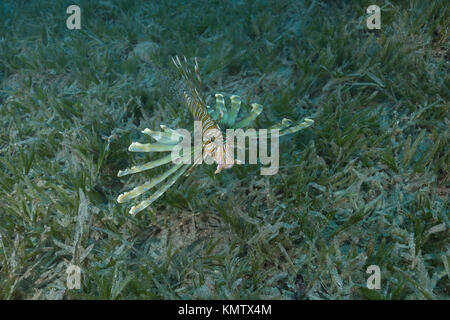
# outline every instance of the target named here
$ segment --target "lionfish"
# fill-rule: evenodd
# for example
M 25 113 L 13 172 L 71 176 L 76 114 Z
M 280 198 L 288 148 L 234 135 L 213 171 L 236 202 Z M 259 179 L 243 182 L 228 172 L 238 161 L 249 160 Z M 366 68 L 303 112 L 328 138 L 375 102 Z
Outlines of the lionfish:
M 263 109 L 262 105 L 255 103 L 251 104 L 251 110 L 247 116 L 240 117 L 241 105 L 241 98 L 237 95 L 230 96 L 231 107 L 227 110 L 223 94 L 215 94 L 216 102 L 214 107 L 208 106 L 198 90 L 201 81 L 197 59 L 195 61 L 193 74 L 185 57 L 183 64 L 177 56 L 172 59 L 184 82 L 185 88 L 183 95 L 186 105 L 194 120 L 201 124 L 202 141 L 201 146 L 203 159 L 212 158 L 217 164 L 217 169 L 214 173 L 218 173 L 223 169 L 231 168 L 234 164 L 240 164 L 239 160 L 233 160 L 234 152 L 233 145 L 228 141 L 224 143 L 221 128 L 244 129 L 249 127 L 261 113 Z M 160 186 L 153 194 L 130 209 L 129 213 L 133 215 L 141 211 L 150 205 L 165 193 L 184 173 L 188 175 L 201 163 L 200 159 L 194 159 L 193 163 L 186 163 L 173 158 L 172 153 L 161 158 L 123 170 L 118 171 L 118 178 L 158 167 L 170 162 L 174 163 L 172 167 L 141 185 L 136 187 L 130 191 L 118 195 L 117 202 L 122 203 L 137 197 L 158 185 Z M 179 146 L 183 137 L 180 133 L 163 125 L 160 125 L 161 131 L 154 131 L 147 128 L 141 132 L 154 139 L 156 143 L 143 144 L 135 141 L 127 148 L 131 152 L 171 152 Z M 294 133 L 310 126 L 315 122 L 311 119 L 305 118 L 300 124 L 285 118 L 279 123 L 268 129 L 278 129 L 278 136 Z

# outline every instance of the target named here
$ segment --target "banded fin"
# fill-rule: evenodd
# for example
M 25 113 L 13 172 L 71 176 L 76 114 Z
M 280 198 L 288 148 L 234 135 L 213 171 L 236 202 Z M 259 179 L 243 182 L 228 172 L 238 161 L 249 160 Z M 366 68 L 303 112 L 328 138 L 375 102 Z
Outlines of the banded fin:
M 242 128 L 247 126 L 257 118 L 262 111 L 263 109 L 262 105 L 255 103 L 252 104 L 252 109 L 249 115 L 245 118 L 240 121 L 233 126 L 235 128 Z
M 294 122 L 288 119 L 283 119 L 282 121 L 282 125 L 284 121 L 286 125 L 286 126 L 280 129 L 280 136 L 282 136 L 296 132 L 304 129 L 309 127 L 314 124 L 314 120 L 313 120 L 309 118 L 305 118 L 302 122 L 298 124 L 292 125 Z
M 127 175 L 136 173 L 151 169 L 168 163 L 172 161 L 172 154 L 170 154 L 162 158 L 152 161 L 146 163 L 142 165 L 134 166 L 130 168 L 123 170 L 119 171 L 117 176 L 120 177 Z
M 241 100 L 241 98 L 240 97 L 236 95 L 232 95 L 231 98 L 231 108 L 228 114 L 228 117 L 227 122 L 228 126 L 233 126 L 237 118 L 237 116 L 240 110 Z
M 163 184 L 160 187 L 160 188 L 147 199 L 142 201 L 137 205 L 132 207 L 129 212 L 129 213 L 133 215 L 136 214 L 141 211 L 147 207 L 155 201 L 167 191 L 178 179 L 187 169 L 190 165 L 184 165 L 178 172 Z
M 144 144 L 138 142 L 134 142 L 129 146 L 128 150 L 131 152 L 161 152 L 172 151 L 176 146 L 177 145 L 172 145 L 159 143 L 151 144 L 150 143 Z
M 181 141 L 182 137 L 183 136 L 173 130 L 171 132 L 159 131 L 154 131 L 147 128 L 142 131 L 142 133 L 143 133 L 149 136 L 150 136 L 158 142 L 164 144 L 177 144 Z
M 216 95 L 215 93 L 216 102 L 215 109 L 215 113 L 219 115 L 218 119 L 217 119 L 219 122 L 222 121 L 225 123 L 227 123 L 228 115 L 227 110 L 225 107 L 225 103 L 224 98 L 222 94 L 217 93 Z
M 184 163 L 180 163 L 175 165 L 171 168 L 157 176 L 151 179 L 150 181 L 143 184 L 139 186 L 128 192 L 123 193 L 118 196 L 117 201 L 117 202 L 121 203 L 128 200 L 132 199 L 138 196 L 147 191 L 161 182 L 171 175 L 184 165 L 182 164 Z

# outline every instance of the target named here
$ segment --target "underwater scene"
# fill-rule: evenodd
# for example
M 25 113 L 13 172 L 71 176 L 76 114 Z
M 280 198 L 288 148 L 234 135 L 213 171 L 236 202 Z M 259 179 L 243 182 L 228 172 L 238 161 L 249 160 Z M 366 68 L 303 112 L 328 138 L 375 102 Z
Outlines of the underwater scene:
M 447 1 L 303 0 L 131 0 L 9 1 L 0 1 L 0 300 L 439 300 L 450 300 L 449 162 L 450 90 L 449 6 Z

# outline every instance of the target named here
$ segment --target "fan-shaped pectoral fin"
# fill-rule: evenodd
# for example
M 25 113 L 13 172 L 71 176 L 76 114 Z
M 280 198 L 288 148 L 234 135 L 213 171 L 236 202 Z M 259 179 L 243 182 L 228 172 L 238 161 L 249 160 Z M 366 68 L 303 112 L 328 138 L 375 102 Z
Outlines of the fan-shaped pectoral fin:
M 131 191 L 120 194 L 117 199 L 117 202 L 121 203 L 134 198 L 142 194 L 155 186 L 180 169 L 183 165 L 183 163 L 180 163 L 175 165 L 171 168 L 159 175 L 153 178 L 149 181 L 141 185 L 136 187 L 132 190 Z
M 231 108 L 229 112 L 228 113 L 227 125 L 230 127 L 231 127 L 235 124 L 238 114 L 240 110 L 241 103 L 241 99 L 239 96 L 235 95 L 234 95 L 232 96 L 231 97 Z
M 118 173 L 118 177 L 122 177 L 123 176 L 140 172 L 158 167 L 173 161 L 172 156 L 171 154 L 168 155 L 159 159 L 148 162 L 142 165 L 133 166 L 133 167 L 124 170 L 120 170 Z
M 141 211 L 147 207 L 155 201 L 165 193 L 179 178 L 188 168 L 190 166 L 185 164 L 178 168 L 179 169 L 177 173 L 171 177 L 164 183 L 161 185 L 159 189 L 155 192 L 148 198 L 142 201 L 138 204 L 130 209 L 129 213 L 133 215 Z
M 178 133 L 174 130 L 158 131 L 154 131 L 147 128 L 142 131 L 142 133 L 143 133 L 150 136 L 154 139 L 159 143 L 164 144 L 170 144 L 168 145 L 178 144 L 182 138 L 182 135 Z
M 216 102 L 215 107 L 214 114 L 217 115 L 215 121 L 226 123 L 227 123 L 228 115 L 228 113 L 225 107 L 225 105 L 224 98 L 222 94 L 217 93 L 216 95 L 215 93 Z
M 301 123 L 295 123 L 288 119 L 283 119 L 282 123 L 285 122 L 285 126 L 282 125 L 282 127 L 278 129 L 280 130 L 279 136 L 283 136 L 289 134 L 302 130 L 311 126 L 314 124 L 314 120 L 313 120 L 309 118 L 305 118 Z
M 237 129 L 249 126 L 259 115 L 262 111 L 263 109 L 262 105 L 254 103 L 253 105 L 252 103 L 252 109 L 250 113 L 247 117 L 236 123 L 236 124 L 232 127 Z
M 171 151 L 177 146 L 175 145 L 159 143 L 149 144 L 151 143 L 143 144 L 138 142 L 134 142 L 129 146 L 128 150 L 131 152 L 162 152 Z

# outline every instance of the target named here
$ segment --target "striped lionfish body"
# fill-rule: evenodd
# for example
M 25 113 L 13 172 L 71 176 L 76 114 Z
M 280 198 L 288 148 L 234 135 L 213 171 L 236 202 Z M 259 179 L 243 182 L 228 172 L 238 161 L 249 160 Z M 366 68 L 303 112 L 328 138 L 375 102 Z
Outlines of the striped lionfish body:
M 245 117 L 238 121 L 241 103 L 240 97 L 236 95 L 231 96 L 231 105 L 229 109 L 225 108 L 225 102 L 222 94 L 215 94 L 216 103 L 214 108 L 207 106 L 197 88 L 201 82 L 197 60 L 194 66 L 195 76 L 187 66 L 187 61 L 184 57 L 185 67 L 177 56 L 173 61 L 184 81 L 186 88 L 183 93 L 186 105 L 196 123 L 200 123 L 202 136 L 201 150 L 200 157 L 195 158 L 192 164 L 181 161 L 186 155 L 174 157 L 170 154 L 158 159 L 117 172 L 119 177 L 144 171 L 170 163 L 174 163 L 172 167 L 143 184 L 118 196 L 117 201 L 121 203 L 139 196 L 154 187 L 160 186 L 153 194 L 130 209 L 130 214 L 135 214 L 141 211 L 151 204 L 161 196 L 184 174 L 189 175 L 198 164 L 210 157 L 217 165 L 216 174 L 223 169 L 231 168 L 234 164 L 241 164 L 234 157 L 234 149 L 232 141 L 224 141 L 223 134 L 220 126 L 236 129 L 243 129 L 250 126 L 262 111 L 263 107 L 259 104 L 253 103 L 250 113 Z M 147 128 L 141 132 L 155 139 L 157 143 L 142 144 L 134 141 L 127 149 L 132 152 L 171 152 L 180 146 L 183 136 L 179 133 L 161 124 L 161 131 L 154 131 Z M 299 131 L 312 125 L 314 121 L 306 117 L 302 123 L 296 123 L 288 119 L 284 119 L 278 124 L 268 129 L 278 129 L 281 136 Z

